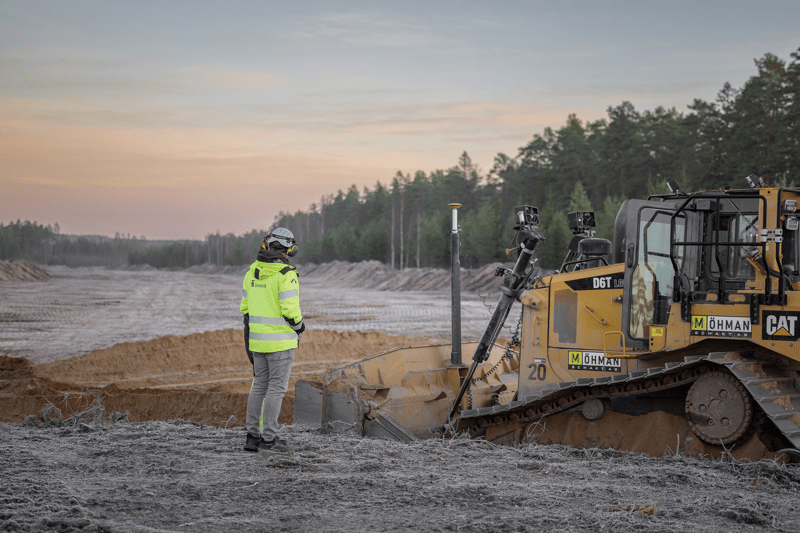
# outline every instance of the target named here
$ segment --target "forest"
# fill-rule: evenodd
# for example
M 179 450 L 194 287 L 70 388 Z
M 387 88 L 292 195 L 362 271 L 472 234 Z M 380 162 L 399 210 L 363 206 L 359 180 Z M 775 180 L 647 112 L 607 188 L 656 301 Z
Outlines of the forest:
M 623 200 L 668 192 L 666 182 L 675 179 L 685 192 L 745 186 L 744 177 L 756 173 L 770 186 L 800 185 L 800 48 L 787 61 L 769 53 L 754 61 L 756 72 L 740 89 L 725 83 L 713 103 L 696 98 L 683 113 L 673 108 L 638 111 L 630 101 L 607 107 L 607 117 L 590 123 L 571 113 L 559 129 L 547 128 L 511 155 L 499 153 L 484 174 L 464 151 L 452 167 L 445 170 L 398 172 L 389 181 L 359 190 L 356 186 L 323 196 L 306 210 L 278 215 L 274 224 L 293 230 L 299 245 L 297 263 L 378 260 L 398 269 L 449 266 L 450 202 L 463 204 L 459 211 L 462 264 L 472 266 L 511 260 L 504 252 L 513 235 L 513 207 L 519 204 L 539 207 L 542 234 L 547 238 L 539 253 L 539 265 L 556 269 L 564 257 L 570 236 L 565 213 L 592 209 L 597 215 L 597 236 L 611 239 L 616 213 Z M 149 264 L 155 267 L 180 268 L 202 263 L 243 264 L 252 261 L 262 236 L 254 230 L 244 236 L 209 234 L 204 241 L 177 241 L 157 246 L 141 239 L 117 238 L 104 241 L 61 237 L 53 228 L 19 221 L 0 227 L 0 258 L 25 257 L 46 263 L 77 264 Z
M 120 267 L 146 264 L 158 268 L 187 268 L 198 264 L 235 265 L 249 264 L 255 256 L 263 235 L 254 229 L 244 236 L 212 234 L 208 234 L 204 240 L 157 241 L 147 240 L 145 236 L 138 237 L 116 233 L 114 238 L 95 235 L 85 236 L 60 234 L 58 224 L 45 226 L 34 222 L 17 220 L 6 225 L 0 223 L 0 260 L 20 258 L 30 259 L 43 265 L 65 265 L 70 267 L 93 266 Z

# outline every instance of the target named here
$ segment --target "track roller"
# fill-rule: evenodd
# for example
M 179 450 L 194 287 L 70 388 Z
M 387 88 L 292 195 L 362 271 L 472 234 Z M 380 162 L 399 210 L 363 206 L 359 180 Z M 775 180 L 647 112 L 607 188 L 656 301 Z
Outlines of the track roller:
M 592 421 L 600 419 L 603 415 L 605 411 L 605 406 L 603 401 L 599 399 L 594 398 L 588 400 L 581 405 L 581 412 L 586 419 Z

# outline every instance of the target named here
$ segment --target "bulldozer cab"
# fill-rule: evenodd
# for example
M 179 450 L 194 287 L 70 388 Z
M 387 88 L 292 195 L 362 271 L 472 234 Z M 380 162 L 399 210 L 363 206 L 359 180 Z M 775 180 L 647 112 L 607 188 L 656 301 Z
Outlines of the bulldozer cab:
M 627 349 L 646 350 L 651 338 L 651 327 L 668 325 L 671 313 L 677 312 L 672 303 L 678 303 L 682 322 L 689 322 L 694 304 L 717 304 L 750 303 L 752 324 L 758 324 L 758 305 L 785 303 L 785 292 L 797 278 L 798 258 L 797 219 L 783 216 L 775 201 L 781 192 L 773 190 L 767 195 L 758 190 L 701 193 L 683 198 L 673 196 L 660 200 L 628 200 L 622 205 L 615 224 L 615 261 L 624 263 L 625 290 L 623 294 L 622 325 Z M 773 224 L 768 223 L 767 218 L 777 218 Z

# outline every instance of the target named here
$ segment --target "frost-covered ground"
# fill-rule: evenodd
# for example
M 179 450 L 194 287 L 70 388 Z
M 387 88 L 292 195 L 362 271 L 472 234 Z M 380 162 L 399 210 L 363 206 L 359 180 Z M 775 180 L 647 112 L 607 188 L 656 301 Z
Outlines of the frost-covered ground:
M 797 532 L 799 523 L 797 505 L 800 487 L 800 466 L 764 462 L 755 464 L 700 460 L 676 456 L 656 458 L 606 450 L 578 450 L 559 445 L 503 447 L 463 439 L 422 441 L 408 444 L 357 437 L 347 433 L 327 435 L 297 427 L 286 428 L 286 435 L 295 452 L 290 455 L 244 453 L 244 430 L 218 428 L 178 421 L 168 422 L 97 424 L 81 428 L 27 427 L 20 424 L 0 426 L 3 436 L 0 447 L 0 531 L 106 531 L 123 532 L 314 531 L 321 532 L 416 531 L 538 532 L 545 531 L 603 532 L 637 531 L 702 532 L 753 531 Z

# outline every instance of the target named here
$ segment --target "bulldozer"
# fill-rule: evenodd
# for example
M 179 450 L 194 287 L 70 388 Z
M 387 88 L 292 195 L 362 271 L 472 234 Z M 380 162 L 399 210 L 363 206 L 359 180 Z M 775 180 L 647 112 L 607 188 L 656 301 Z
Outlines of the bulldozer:
M 559 270 L 545 274 L 537 267 L 536 252 L 545 237 L 538 232 L 538 210 L 531 206 L 515 207 L 516 233 L 511 249 L 518 254 L 513 268 L 497 268 L 502 280 L 499 297 L 481 340 L 461 344 L 461 349 L 474 352 L 470 366 L 452 359 L 453 347 L 447 344 L 401 348 L 377 354 L 326 371 L 322 383 L 298 381 L 295 392 L 295 422 L 325 428 L 348 427 L 364 435 L 408 441 L 450 434 L 464 434 L 503 445 L 524 442 L 527 428 L 546 417 L 573 409 L 601 425 L 606 412 L 626 409 L 641 412 L 662 410 L 685 417 L 695 437 L 712 446 L 730 447 L 757 433 L 769 449 L 800 456 L 800 214 L 797 210 L 800 189 L 768 187 L 754 174 L 746 179 L 747 187 L 684 193 L 675 181 L 668 182 L 670 193 L 624 201 L 615 219 L 613 241 L 594 237 L 594 214 L 587 211 L 567 214 L 574 235 Z M 497 339 L 516 301 L 521 311 L 510 342 L 505 347 Z

